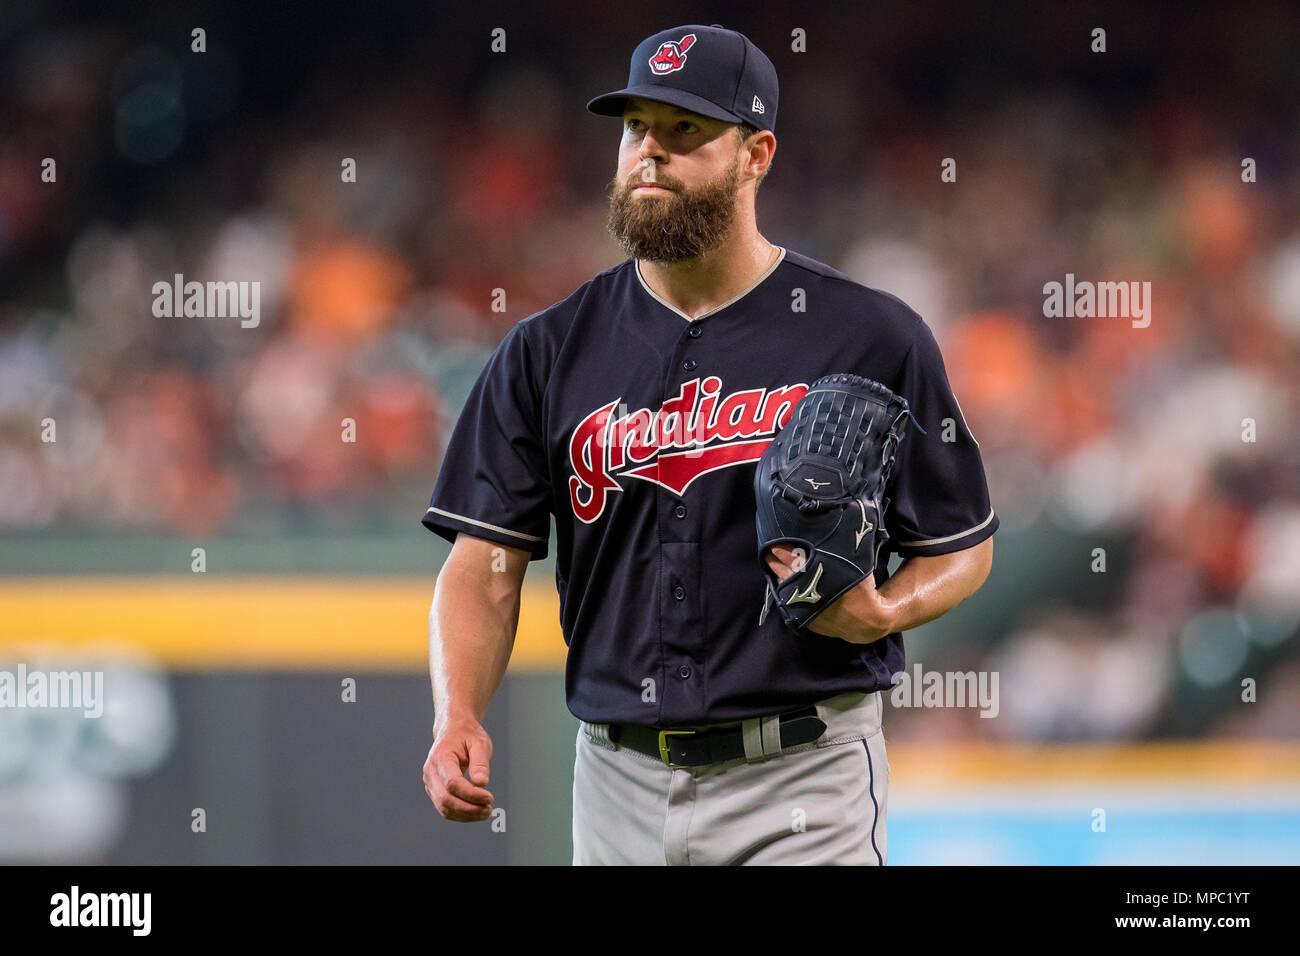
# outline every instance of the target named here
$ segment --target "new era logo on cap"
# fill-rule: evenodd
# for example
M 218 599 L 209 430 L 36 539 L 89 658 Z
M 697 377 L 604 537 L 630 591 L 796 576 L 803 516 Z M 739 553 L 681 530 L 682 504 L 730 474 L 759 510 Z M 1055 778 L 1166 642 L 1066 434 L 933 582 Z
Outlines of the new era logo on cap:
M 765 110 L 762 102 L 757 95 L 755 95 L 751 109 L 753 113 L 763 114 Z

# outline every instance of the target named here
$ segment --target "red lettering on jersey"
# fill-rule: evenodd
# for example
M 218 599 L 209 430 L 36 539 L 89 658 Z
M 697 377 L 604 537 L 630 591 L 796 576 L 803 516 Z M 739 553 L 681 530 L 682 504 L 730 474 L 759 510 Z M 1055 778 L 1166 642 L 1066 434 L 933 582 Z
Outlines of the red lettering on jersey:
M 718 412 L 718 424 L 716 431 L 719 437 L 728 440 L 740 437 L 752 437 L 758 433 L 761 424 L 760 413 L 766 393 L 765 388 L 734 393 L 724 400 Z
M 649 480 L 681 496 L 689 485 L 703 474 L 725 467 L 758 461 L 772 438 L 791 418 L 795 406 L 808 389 L 803 383 L 770 389 L 759 388 L 735 392 L 719 401 L 722 385 L 720 377 L 711 376 L 682 383 L 678 394 L 662 403 L 657 411 L 644 408 L 625 414 L 618 399 L 591 412 L 575 428 L 568 449 L 573 474 L 569 480 L 570 499 L 576 518 L 590 524 L 603 514 L 610 492 L 623 490 L 615 475 Z M 640 467 L 624 469 L 629 462 Z
M 570 442 L 570 459 L 575 475 L 569 479 L 570 498 L 576 517 L 585 522 L 593 521 L 604 509 L 607 491 L 620 490 L 619 486 L 606 471 L 603 448 L 608 444 L 598 438 L 606 432 L 611 411 L 616 403 L 612 402 L 590 414 L 577 426 Z M 580 499 L 585 489 L 587 499 L 585 503 Z
M 759 426 L 760 433 L 776 433 L 791 419 L 795 407 L 806 393 L 806 386 L 789 386 L 784 388 L 770 390 L 763 407 L 762 421 Z

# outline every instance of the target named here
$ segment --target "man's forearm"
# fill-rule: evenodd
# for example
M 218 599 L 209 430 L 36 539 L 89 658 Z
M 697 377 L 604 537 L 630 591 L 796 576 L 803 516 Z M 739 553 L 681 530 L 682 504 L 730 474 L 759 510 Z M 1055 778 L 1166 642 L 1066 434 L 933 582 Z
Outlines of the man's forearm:
M 481 569 L 465 568 L 450 561 L 439 576 L 429 616 L 430 667 L 435 710 L 435 725 L 462 716 L 481 722 L 506 670 L 517 629 L 519 609 L 518 591 L 501 587 L 503 575 L 496 575 L 496 581 L 484 577 Z
M 989 538 L 975 547 L 941 556 L 907 558 L 878 591 L 888 610 L 891 632 L 900 632 L 914 628 L 936 619 L 976 592 L 986 579 L 992 564 L 993 539 Z

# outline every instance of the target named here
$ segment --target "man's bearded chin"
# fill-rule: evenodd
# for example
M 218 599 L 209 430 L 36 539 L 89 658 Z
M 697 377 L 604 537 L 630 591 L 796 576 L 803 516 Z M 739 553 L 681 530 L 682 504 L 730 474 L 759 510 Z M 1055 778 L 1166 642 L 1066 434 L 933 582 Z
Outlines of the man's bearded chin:
M 626 255 L 638 259 L 657 262 L 677 262 L 697 258 L 722 242 L 731 230 L 735 216 L 736 197 L 739 186 L 739 160 L 708 185 L 691 190 L 678 190 L 671 193 L 634 196 L 632 190 L 640 181 L 622 185 L 616 177 L 613 183 L 608 228 Z

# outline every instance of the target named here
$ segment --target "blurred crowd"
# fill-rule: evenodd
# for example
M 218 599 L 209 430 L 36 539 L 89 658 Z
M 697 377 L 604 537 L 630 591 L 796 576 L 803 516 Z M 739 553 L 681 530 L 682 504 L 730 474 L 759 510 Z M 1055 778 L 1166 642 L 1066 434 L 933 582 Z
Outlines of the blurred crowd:
M 867 58 L 826 14 L 800 13 L 811 47 L 799 60 L 774 47 L 783 82 L 776 161 L 758 199 L 763 234 L 908 301 L 934 329 L 967 420 L 980 443 L 1004 534 L 1055 532 L 1079 550 L 1058 585 L 987 625 L 995 639 L 960 662 L 1002 673 L 1002 721 L 959 712 L 927 721 L 931 731 L 1072 740 L 1178 733 L 1300 734 L 1300 668 L 1293 647 L 1300 606 L 1300 124 L 1289 56 L 1300 33 L 1294 11 L 1271 21 L 1269 44 L 1255 28 L 1164 34 L 1166 70 L 1099 66 L 1086 47 L 1066 58 L 1049 44 L 1031 56 L 1014 34 L 968 66 L 992 68 L 1022 54 L 1024 76 L 1005 83 L 963 75 L 939 28 L 903 30 L 911 42 Z M 433 486 L 441 445 L 486 355 L 515 322 L 561 298 L 621 256 L 603 229 L 618 124 L 585 113 L 585 99 L 622 81 L 632 45 L 661 25 L 621 28 L 598 50 L 560 13 L 510 40 L 528 51 L 492 59 L 484 34 L 481 55 L 454 50 L 432 64 L 413 41 L 387 61 L 371 35 L 364 83 L 348 70 L 348 35 L 336 30 L 278 73 L 260 57 L 266 46 L 213 32 L 206 55 L 191 54 L 185 29 L 164 40 L 101 24 L 42 28 L 7 37 L 0 115 L 0 529 L 11 535 L 102 529 L 193 537 L 254 531 L 410 529 Z M 259 280 L 261 319 L 252 329 L 231 318 L 155 318 L 152 285 L 180 273 L 188 280 Z M 1150 320 L 1045 317 L 1043 285 L 1078 280 L 1151 282 Z M 1218 51 L 1213 92 L 1186 80 L 1208 45 Z M 1100 600 L 1072 600 L 1070 580 L 1110 575 Z M 783 26 L 747 30 L 761 46 L 785 43 Z M 1258 702 L 1241 707 L 1242 679 L 1258 677 Z M 57 158 L 57 182 L 40 181 L 45 156 Z M 940 182 L 941 159 L 955 159 L 956 182 Z M 356 182 L 343 181 L 344 159 L 356 160 Z

